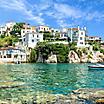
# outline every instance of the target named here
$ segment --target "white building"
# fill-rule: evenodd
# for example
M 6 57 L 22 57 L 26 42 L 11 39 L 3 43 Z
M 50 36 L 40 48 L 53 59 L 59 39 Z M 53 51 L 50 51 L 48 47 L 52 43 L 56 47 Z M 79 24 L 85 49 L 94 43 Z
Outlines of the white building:
M 0 26 L 0 35 L 3 35 L 6 31 L 6 30 L 5 26 Z
M 16 23 L 17 22 L 7 22 L 5 26 L 6 26 L 6 28 L 12 29 L 13 27 Z
M 40 25 L 42 26 L 37 26 L 37 32 L 51 32 L 51 28 L 48 26 Z
M 86 28 L 79 28 L 79 26 L 76 28 L 69 28 L 68 31 L 68 37 L 70 38 L 70 42 L 76 42 L 78 47 L 82 47 L 85 46 L 85 42 L 86 32 Z
M 83 46 L 85 46 L 85 39 L 86 31 L 82 29 L 83 30 L 79 30 L 78 33 L 78 40 L 77 45 L 78 47 Z
M 25 34 L 30 33 L 35 33 L 36 31 L 36 27 L 35 26 L 31 26 L 28 24 L 24 24 L 23 29 L 21 31 L 21 36 L 22 38 Z
M 37 42 L 43 42 L 43 33 L 38 33 L 34 32 L 36 33 L 29 33 L 25 34 L 23 38 L 22 39 L 23 46 L 25 46 L 29 48 L 34 48 L 36 46 Z
M 13 26 L 17 23 L 13 22 L 7 22 L 4 26 L 0 26 L 0 35 L 4 35 L 5 32 L 5 35 L 10 35 L 11 30 L 12 32 Z
M 87 35 L 86 40 L 91 42 L 96 41 L 97 42 L 101 42 L 101 37 L 97 36 L 88 36 Z
M 8 47 L 4 48 L 0 48 L 0 62 L 6 63 L 17 62 L 17 61 L 22 62 L 26 62 L 27 60 L 27 56 L 25 51 L 15 47 Z
M 54 33 L 60 33 L 60 29 L 51 28 L 51 32 Z
M 65 32 L 61 32 L 60 35 L 59 40 L 67 40 L 68 38 L 68 34 Z
M 12 32 L 13 26 L 17 23 L 15 22 L 7 22 L 5 26 L 6 30 L 6 35 L 10 35 L 11 30 Z

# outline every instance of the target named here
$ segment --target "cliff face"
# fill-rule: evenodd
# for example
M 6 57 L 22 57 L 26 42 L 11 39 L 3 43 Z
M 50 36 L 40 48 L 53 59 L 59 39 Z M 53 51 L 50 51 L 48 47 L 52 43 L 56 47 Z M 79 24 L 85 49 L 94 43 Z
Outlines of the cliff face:
M 82 52 L 81 56 L 79 58 L 78 54 L 79 53 L 77 53 L 72 50 L 73 51 L 70 51 L 68 56 L 69 60 L 69 63 L 79 63 L 82 62 L 82 63 L 86 62 L 84 63 L 88 62 L 95 63 L 100 62 L 104 62 L 104 54 L 99 52 L 100 51 L 94 52 L 89 51 L 87 54 L 86 54 Z
M 77 53 L 73 51 L 70 51 L 68 56 L 69 60 L 69 63 L 79 63 L 80 62 L 80 58 L 79 58 Z
M 37 60 L 37 62 L 42 63 L 43 63 L 43 58 L 41 54 L 40 52 Z

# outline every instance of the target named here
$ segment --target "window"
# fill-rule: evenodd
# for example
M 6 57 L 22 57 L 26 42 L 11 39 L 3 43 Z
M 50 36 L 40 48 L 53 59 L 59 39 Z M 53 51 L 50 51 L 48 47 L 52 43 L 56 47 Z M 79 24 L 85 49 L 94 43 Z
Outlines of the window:
M 6 56 L 3 57 L 6 58 Z
M 80 37 L 80 40 L 82 40 L 82 37 Z
M 34 35 L 33 36 L 34 38 Z
M 25 43 L 25 39 L 24 37 L 24 41 Z
M 39 39 L 36 40 L 39 41 Z
M 83 42 L 80 42 L 80 44 L 83 44 Z
M 25 33 L 25 31 L 22 32 Z
M 32 39 L 32 42 L 34 42 L 34 39 Z
M 64 37 L 67 37 L 67 34 L 64 34 Z
M 37 35 L 37 38 L 39 38 L 39 35 Z
M 22 59 L 22 55 L 20 55 L 21 57 Z
M 83 32 L 81 32 L 81 35 L 83 35 Z
M 7 58 L 11 58 L 11 54 L 7 54 Z

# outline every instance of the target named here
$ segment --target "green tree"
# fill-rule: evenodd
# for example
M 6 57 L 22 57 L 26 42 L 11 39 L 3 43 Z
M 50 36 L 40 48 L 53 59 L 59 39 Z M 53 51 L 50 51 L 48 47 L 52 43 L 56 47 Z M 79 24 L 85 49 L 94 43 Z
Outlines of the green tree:
M 76 45 L 78 45 L 74 42 L 70 43 L 69 44 L 69 48 L 70 50 L 74 50 L 76 53 L 77 48 Z
M 51 51 L 50 52 L 50 48 L 49 44 L 48 44 L 45 42 L 39 42 L 37 45 L 36 49 L 37 51 L 38 57 L 40 53 L 41 54 L 43 59 L 43 61 L 44 63 L 47 58 L 48 60 L 48 57 Z
M 89 58 L 87 59 L 92 59 L 93 55 L 91 51 L 90 54 L 89 52 L 87 57 Z
M 11 46 L 13 46 L 13 44 L 16 44 L 14 43 L 18 41 L 18 38 L 11 36 L 6 36 L 1 38 L 0 39 L 0 47 Z
M 100 43 L 94 41 L 93 44 L 93 50 L 96 51 L 100 50 Z
M 44 42 L 42 43 L 38 43 L 37 47 L 36 48 L 38 55 L 38 57 L 40 53 L 41 54 L 43 59 L 43 62 L 45 62 L 45 59 L 46 61 L 51 54 L 56 54 L 57 56 L 58 62 L 61 63 L 67 63 L 68 61 L 68 59 L 69 47 L 62 44 L 51 44 Z
M 44 32 L 43 36 L 43 40 L 49 40 L 54 37 L 53 36 L 50 32 Z
M 16 23 L 13 27 L 12 32 L 11 30 L 10 34 L 16 37 L 19 36 L 21 36 L 21 30 L 23 27 L 24 23 Z
M 69 47 L 64 45 L 65 44 L 53 44 L 51 45 L 52 49 L 52 53 L 56 54 L 57 56 L 58 62 L 61 63 L 67 63 L 68 61 L 68 59 Z
M 104 49 L 100 49 L 100 52 L 104 54 Z
M 31 63 L 36 62 L 37 58 L 36 50 L 34 49 L 32 49 L 30 55 L 29 63 L 30 61 Z

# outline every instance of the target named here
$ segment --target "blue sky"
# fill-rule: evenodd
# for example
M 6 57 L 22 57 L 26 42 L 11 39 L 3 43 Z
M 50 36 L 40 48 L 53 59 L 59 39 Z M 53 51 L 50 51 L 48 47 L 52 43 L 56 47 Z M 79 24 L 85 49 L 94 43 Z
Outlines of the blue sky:
M 78 25 L 82 27 L 86 26 L 88 30 L 88 34 L 90 35 L 101 36 L 103 39 L 104 29 L 104 0 L 0 0 L 0 24 L 3 24 L 8 21 L 25 22 L 29 23 L 32 25 L 47 25 L 51 27 L 58 28 L 67 27 L 71 27 L 78 26 Z

